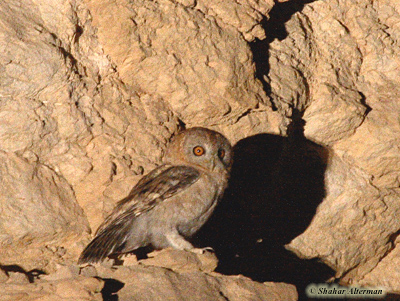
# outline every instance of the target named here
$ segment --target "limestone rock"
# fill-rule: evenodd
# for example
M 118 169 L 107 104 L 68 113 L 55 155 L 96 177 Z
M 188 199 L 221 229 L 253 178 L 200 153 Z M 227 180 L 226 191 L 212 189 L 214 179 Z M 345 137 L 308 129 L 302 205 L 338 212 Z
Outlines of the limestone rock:
M 104 264 L 91 265 L 81 268 L 80 274 L 89 267 L 96 270 L 96 275 L 106 281 L 105 288 L 102 293 L 105 298 L 117 295 L 119 300 L 163 300 L 167 299 L 176 300 L 227 300 L 297 300 L 297 291 L 293 285 L 282 283 L 260 283 L 243 276 L 226 276 L 213 272 L 216 265 L 209 264 L 216 261 L 215 255 L 210 253 L 200 254 L 184 251 L 167 249 L 149 254 L 150 258 L 138 261 L 127 265 L 123 257 L 123 265 L 108 266 Z
M 253 281 L 243 276 L 226 276 L 213 272 L 213 268 L 209 264 L 208 273 L 201 271 L 199 261 L 205 262 L 204 257 L 211 257 L 207 254 L 197 255 L 191 252 L 172 250 L 167 249 L 153 254 L 151 259 L 143 260 L 133 266 L 124 266 L 89 265 L 81 268 L 74 264 L 64 265 L 58 265 L 54 273 L 33 278 L 33 282 L 30 284 L 24 273 L 14 272 L 9 272 L 10 276 L 6 283 L 0 283 L 0 288 L 2 293 L 1 300 L 16 300 L 21 297 L 25 300 L 68 300 L 73 298 L 79 300 L 108 300 L 116 297 L 120 300 L 222 300 L 297 300 L 297 289 L 292 285 L 281 283 L 262 283 Z M 184 260 L 187 264 L 182 264 Z
M 357 77 L 360 72 L 362 61 L 362 55 L 359 51 L 358 44 L 352 37 L 341 20 L 335 17 L 334 4 L 324 4 L 321 0 L 314 4 L 307 5 L 301 13 L 297 13 L 285 26 L 289 36 L 281 42 L 277 40 L 271 43 L 269 61 L 272 69 L 269 75 L 272 94 L 278 108 L 283 111 L 288 111 L 290 107 L 294 107 L 304 112 L 305 126 L 305 135 L 318 143 L 329 145 L 336 141 L 353 134 L 356 128 L 362 123 L 367 108 L 363 103 L 363 97 L 357 86 Z M 314 5 L 319 13 L 313 11 Z
M 398 59 L 400 46 L 397 32 L 400 9 L 398 2 L 389 0 L 376 2 L 365 0 L 355 1 L 317 1 L 307 4 L 285 23 L 286 35 L 282 40 L 275 39 L 270 45 L 269 72 L 267 79 L 271 86 L 271 98 L 280 112 L 290 116 L 293 107 L 302 112 L 305 122 L 305 134 L 307 138 L 330 148 L 331 158 L 325 173 L 325 186 L 326 194 L 311 224 L 305 232 L 290 243 L 287 247 L 304 258 L 318 257 L 337 271 L 337 277 L 345 276 L 342 280 L 348 283 L 389 284 L 388 288 L 397 289 L 393 284 L 394 273 L 374 283 L 374 267 L 386 256 L 393 247 L 393 235 L 397 236 L 399 229 L 399 175 L 400 153 L 397 146 L 400 142 L 400 129 L 398 119 L 400 110 L 399 91 L 400 66 Z M 368 273 L 369 281 L 362 280 Z M 385 264 L 379 266 L 381 273 Z
M 250 48 L 238 30 L 228 24 L 232 23 L 246 31 L 252 31 L 255 25 L 250 13 L 245 10 L 254 12 L 259 20 L 262 15 L 255 10 L 259 9 L 266 12 L 272 4 L 258 5 L 258 8 L 252 8 L 249 4 L 241 5 L 232 1 L 233 5 L 224 2 L 202 1 L 196 1 L 196 7 L 184 6 L 168 0 L 150 2 L 141 0 L 135 1 L 122 0 L 114 2 L 88 0 L 87 4 L 93 16 L 94 25 L 98 28 L 98 35 L 105 51 L 117 66 L 119 74 L 123 82 L 133 87 L 137 91 L 165 99 L 177 116 L 189 126 L 196 125 L 209 125 L 225 123 L 233 123 L 248 111 L 269 102 L 260 82 L 253 77 L 255 71 Z M 236 20 L 245 13 L 251 21 L 240 24 L 231 17 L 227 24 L 218 22 L 222 16 L 233 16 L 232 10 L 239 12 Z M 109 24 L 116 24 L 111 29 Z M 217 19 L 212 15 L 218 15 Z
M 246 40 L 250 42 L 257 38 L 261 40 L 265 38 L 265 32 L 260 23 L 265 15 L 266 17 L 272 8 L 274 3 L 273 1 L 267 1 L 257 2 L 245 0 L 237 1 L 233 2 L 229 1 L 220 1 L 202 0 L 200 1 L 196 1 L 196 5 L 192 6 L 207 15 L 215 17 L 218 23 L 222 23 L 225 28 L 228 25 L 237 29 L 243 36 Z M 183 1 L 176 1 L 182 3 Z
M 391 237 L 393 229 L 398 229 L 400 225 L 399 219 L 400 209 L 397 205 L 398 196 L 389 193 L 385 196 L 381 195 L 379 190 L 369 184 L 368 175 L 351 167 L 337 156 L 333 156 L 330 160 L 325 178 L 326 192 L 327 196 L 319 207 L 311 224 L 303 234 L 293 240 L 287 247 L 302 257 L 307 258 L 320 257 L 337 272 L 337 277 L 341 277 L 345 273 L 348 280 L 352 283 L 371 270 L 392 247 Z M 358 267 L 352 272 L 348 271 Z
M 0 290 L 11 300 L 22 298 L 74 298 L 99 299 L 102 282 L 91 277 L 98 274 L 124 282 L 126 286 L 119 292 L 122 299 L 132 296 L 158 298 L 163 291 L 148 291 L 155 281 L 161 282 L 169 297 L 238 298 L 296 299 L 293 286 L 255 283 L 246 278 L 208 273 L 216 266 L 213 258 L 177 257 L 168 252 L 137 265 L 135 260 L 115 271 L 86 269 L 80 274 L 71 265 L 88 240 L 89 227 L 94 231 L 118 200 L 124 197 L 142 176 L 160 163 L 167 142 L 183 126 L 204 126 L 221 131 L 234 143 L 246 137 L 262 133 L 285 135 L 296 110 L 300 111 L 305 122 L 304 133 L 307 138 L 325 147 L 331 155 L 325 174 L 325 194 L 308 229 L 289 244 L 288 248 L 303 258 L 319 258 L 333 268 L 344 283 L 381 285 L 398 292 L 399 273 L 388 263 L 398 261 L 396 237 L 399 232 L 400 165 L 399 80 L 400 7 L 397 0 L 372 1 L 368 0 L 300 1 L 285 1 L 139 0 L 64 0 L 2 0 L 0 7 L 0 265 L 20 265 L 24 270 L 41 269 L 52 273 L 36 283 L 8 283 L 25 274 L 0 274 Z M 256 77 L 256 68 L 252 51 L 266 35 L 269 43 L 263 60 L 265 86 Z M 275 40 L 273 30 L 265 31 L 264 27 L 275 7 L 295 8 L 274 19 L 270 29 L 285 25 L 284 34 Z M 269 85 L 268 96 L 263 89 Z
M 176 270 L 181 272 L 188 271 L 197 271 L 211 272 L 215 270 L 218 264 L 218 260 L 214 253 L 205 251 L 203 254 L 197 254 L 193 252 L 189 252 L 185 251 L 170 249 L 163 249 L 165 250 L 158 251 L 148 254 L 149 258 L 145 259 L 139 261 L 140 264 L 152 266 L 164 267 L 172 270 Z
M 400 278 L 400 271 L 399 267 L 400 261 L 399 246 L 397 241 L 395 246 L 377 265 L 372 271 L 364 276 L 359 282 L 362 286 L 375 286 L 387 288 L 390 288 L 392 292 L 399 294 L 400 292 L 400 286 L 398 281 Z
M 0 270 L 0 283 L 2 283 L 6 282 L 9 278 L 9 277 L 5 271 L 1 269 Z
M 167 299 L 176 300 L 228 300 L 297 300 L 297 293 L 294 286 L 287 284 L 258 283 L 243 276 L 226 276 L 215 273 L 209 275 L 198 271 L 194 271 L 181 273 L 158 267 L 146 266 L 139 266 L 120 267 L 113 271 L 109 270 L 104 270 L 99 273 L 101 277 L 114 279 L 120 282 L 118 293 L 119 300 L 163 300 Z
M 2 293 L 1 300 L 69 300 L 73 299 L 78 300 L 103 300 L 101 293 L 104 283 L 104 282 L 96 278 L 88 278 L 81 276 L 77 276 L 74 278 L 70 278 L 54 281 L 37 280 L 35 283 L 0 283 L 0 289 Z
M 16 253 L 22 256 L 28 253 L 25 249 L 30 245 L 37 246 L 37 242 L 45 243 L 56 242 L 61 243 L 66 239 L 75 240 L 89 231 L 88 224 L 83 211 L 76 202 L 72 189 L 65 180 L 47 167 L 39 163 L 30 163 L 13 153 L 0 152 L 0 173 L 1 177 L 0 192 L 1 196 L 0 211 L 5 212 L 0 221 L 0 244 L 4 250 L 0 254 L 2 263 L 13 263 Z
M 29 282 L 28 276 L 23 273 L 17 272 L 10 272 L 8 273 L 9 279 L 8 277 L 7 283 L 16 284 L 28 284 Z
M 1 24 L 2 32 L 0 43 L 3 50 L 0 55 L 2 72 L 0 84 L 0 149 L 9 152 L 15 152 L 32 162 L 39 161 L 53 170 L 71 185 L 79 203 L 84 208 L 93 229 L 102 221 L 103 203 L 108 200 L 101 194 L 115 179 L 143 173 L 143 169 L 153 168 L 162 155 L 163 146 L 177 128 L 177 119 L 162 100 L 143 94 L 139 97 L 135 92 L 126 88 L 117 77 L 112 64 L 104 53 L 96 37 L 89 10 L 79 1 L 68 1 L 60 2 L 44 1 L 34 2 L 20 1 L 19 5 L 14 1 L 3 1 L 0 5 Z M 142 157 L 150 152 L 152 156 Z M 141 143 L 137 143 L 139 134 Z

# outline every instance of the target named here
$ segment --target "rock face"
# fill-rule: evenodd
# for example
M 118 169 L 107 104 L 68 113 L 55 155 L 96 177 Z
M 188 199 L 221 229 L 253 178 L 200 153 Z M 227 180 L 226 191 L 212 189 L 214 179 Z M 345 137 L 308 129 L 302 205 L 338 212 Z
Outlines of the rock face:
M 118 292 L 118 297 L 122 300 L 163 300 L 167 299 L 174 300 L 278 300 L 297 300 L 297 292 L 293 285 L 281 283 L 259 283 L 242 276 L 226 276 L 213 272 L 211 265 L 215 267 L 218 262 L 214 254 L 207 253 L 199 255 L 182 251 L 171 250 L 167 249 L 151 254 L 152 258 L 138 261 L 140 264 L 127 265 L 114 270 L 102 267 L 97 267 L 98 276 L 104 279 L 115 279 L 125 285 Z
M 329 154 L 323 176 L 312 186 L 296 186 L 302 196 L 307 195 L 304 190 L 325 190 L 306 231 L 292 240 L 286 247 L 302 258 L 319 258 L 334 270 L 344 284 L 382 285 L 390 291 L 399 292 L 399 276 L 389 263 L 398 260 L 398 235 L 400 228 L 400 159 L 399 42 L 400 6 L 396 0 L 322 1 L 256 1 L 168 0 L 148 1 L 64 0 L 2 0 L 0 7 L 0 266 L 18 266 L 27 271 L 35 269 L 50 273 L 58 270 L 58 264 L 71 265 L 89 238 L 90 229 L 95 230 L 117 201 L 126 195 L 140 177 L 159 164 L 169 139 L 182 127 L 203 126 L 220 131 L 234 143 L 258 134 L 276 134 L 289 141 L 274 164 L 254 178 L 254 203 L 244 204 L 250 208 L 292 208 L 285 198 L 285 192 L 297 195 L 292 184 L 298 184 L 296 174 L 288 175 L 295 161 L 307 160 L 307 156 L 290 161 L 298 143 L 291 138 L 291 123 L 298 111 L 304 122 L 304 135 Z M 207 283 L 211 289 L 198 292 L 199 296 L 218 294 L 234 301 L 236 287 L 242 296 L 265 295 L 275 298 L 266 284 L 252 282 L 249 278 L 207 274 L 216 267 L 187 274 L 164 270 L 158 266 L 149 268 L 123 267 L 117 270 L 126 287 L 119 297 L 131 294 L 129 287 L 140 285 L 130 276 L 139 274 L 151 282 L 158 278 L 167 279 L 166 285 Z M 267 172 L 279 179 L 276 190 L 267 192 L 276 198 L 272 205 L 257 199 L 266 184 L 259 180 Z M 99 298 L 102 282 L 81 274 L 90 284 L 89 290 L 83 283 L 77 286 L 88 294 L 86 298 Z M 253 172 L 268 157 L 250 148 Z M 301 208 L 290 212 L 300 220 L 305 212 Z M 185 297 L 187 293 L 184 289 L 170 293 Z M 247 183 L 238 179 L 236 193 L 240 194 L 240 183 Z M 294 292 L 289 294 L 285 300 L 296 298 Z M 306 173 L 297 170 L 299 178 Z M 263 237 L 255 237 L 261 245 Z M 102 277 L 111 277 L 108 270 Z
M 345 275 L 343 283 L 367 283 L 363 279 L 394 246 L 399 227 L 399 173 L 400 155 L 398 147 L 400 140 L 398 88 L 400 68 L 397 58 L 399 54 L 399 41 L 396 29 L 400 6 L 396 1 L 385 1 L 377 3 L 370 1 L 333 1 L 329 2 L 315 1 L 293 16 L 286 24 L 287 37 L 280 41 L 276 40 L 270 44 L 270 81 L 272 96 L 277 106 L 286 111 L 293 107 L 304 112 L 306 137 L 330 148 L 332 154 L 325 175 L 326 196 L 308 230 L 288 244 L 290 249 L 305 258 L 319 257 L 336 270 L 338 277 Z M 392 289 L 399 292 L 399 286 L 388 285 Z M 383 273 L 381 277 L 390 277 Z M 386 283 L 383 279 L 379 284 Z
M 259 283 L 243 276 L 227 276 L 216 273 L 209 269 L 207 273 L 202 272 L 207 265 L 198 263 L 202 262 L 217 263 L 216 255 L 210 254 L 197 255 L 186 251 L 164 250 L 159 253 L 151 254 L 152 258 L 123 266 L 110 267 L 105 265 L 89 266 L 81 268 L 76 265 L 59 265 L 54 273 L 50 275 L 41 275 L 34 279 L 33 283 L 29 283 L 28 277 L 22 272 L 5 272 L 5 277 L 0 279 L 0 287 L 2 291 L 2 300 L 56 300 L 69 300 L 73 298 L 79 300 L 113 300 L 118 293 L 118 300 L 230 300 L 234 301 L 239 300 L 297 300 L 297 292 L 293 285 L 281 283 Z M 177 263 L 187 263 L 178 267 Z
M 2 264 L 14 264 L 20 256 L 32 256 L 31 260 L 37 265 L 46 259 L 46 255 L 35 252 L 35 248 L 44 249 L 49 247 L 46 243 L 57 246 L 67 239 L 76 240 L 83 233 L 89 232 L 89 226 L 83 211 L 77 204 L 72 190 L 68 183 L 55 172 L 41 163 L 31 163 L 10 152 L 0 152 L 0 174 L 2 178 L 0 189 L 1 197 L 0 210 L 3 214 L 0 223 L 0 243 L 2 247 L 1 258 Z M 34 264 L 29 263 L 30 269 L 36 268 Z M 15 249 L 18 246 L 20 250 Z
M 8 272 L 8 279 L 4 282 L 0 283 L 0 288 L 2 292 L 1 300 L 71 300 L 71 298 L 79 300 L 103 300 L 101 292 L 105 283 L 101 280 L 93 277 L 86 277 L 78 274 L 65 276 L 59 279 L 43 280 L 36 280 L 35 283 L 30 283 L 28 278 L 24 273 L 16 272 Z

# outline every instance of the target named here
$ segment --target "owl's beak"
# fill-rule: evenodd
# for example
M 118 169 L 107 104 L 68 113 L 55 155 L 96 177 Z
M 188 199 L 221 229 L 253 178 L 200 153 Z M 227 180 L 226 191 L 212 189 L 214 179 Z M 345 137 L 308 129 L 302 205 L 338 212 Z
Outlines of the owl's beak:
M 221 170 L 225 170 L 225 169 L 221 161 L 217 158 L 212 158 L 210 163 L 211 163 L 210 165 L 211 171 L 221 172 Z
M 210 166 L 212 171 L 215 171 L 215 169 L 217 166 L 216 161 L 215 163 L 215 158 L 212 158 L 211 161 L 211 166 Z

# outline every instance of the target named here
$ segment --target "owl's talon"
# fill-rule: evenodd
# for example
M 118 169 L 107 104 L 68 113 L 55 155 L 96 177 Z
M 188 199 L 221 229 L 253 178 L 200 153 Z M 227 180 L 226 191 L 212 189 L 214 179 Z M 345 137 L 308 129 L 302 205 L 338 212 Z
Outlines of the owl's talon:
M 215 250 L 211 247 L 206 247 L 202 249 L 206 252 L 215 253 Z
M 211 247 L 207 247 L 203 248 L 195 248 L 188 250 L 191 252 L 198 254 L 205 254 L 207 252 L 215 253 L 214 249 Z

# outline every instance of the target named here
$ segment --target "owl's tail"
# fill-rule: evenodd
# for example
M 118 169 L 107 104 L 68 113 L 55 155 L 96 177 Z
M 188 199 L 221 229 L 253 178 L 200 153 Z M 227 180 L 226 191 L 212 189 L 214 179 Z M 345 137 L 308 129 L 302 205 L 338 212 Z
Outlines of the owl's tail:
M 96 235 L 96 236 L 86 247 L 82 252 L 78 260 L 78 264 L 91 263 L 96 263 L 102 261 L 107 257 L 113 254 L 119 253 L 119 251 L 123 249 L 127 239 L 129 228 L 127 225 L 123 226 L 120 224 L 110 224 Z

